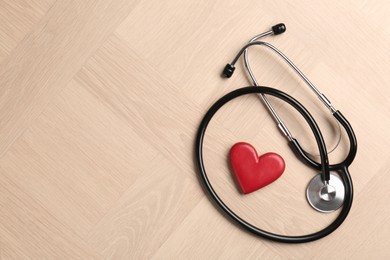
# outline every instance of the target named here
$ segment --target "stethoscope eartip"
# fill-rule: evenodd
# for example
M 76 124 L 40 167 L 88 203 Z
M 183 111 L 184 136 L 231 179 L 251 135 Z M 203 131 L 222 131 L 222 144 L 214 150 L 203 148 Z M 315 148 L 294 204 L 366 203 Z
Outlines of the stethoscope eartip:
M 286 27 L 284 23 L 280 23 L 275 25 L 272 27 L 272 30 L 275 36 L 276 35 L 281 34 L 285 32 L 286 31 Z
M 233 65 L 229 64 L 227 64 L 224 69 L 222 74 L 227 78 L 229 78 L 233 75 L 235 68 Z

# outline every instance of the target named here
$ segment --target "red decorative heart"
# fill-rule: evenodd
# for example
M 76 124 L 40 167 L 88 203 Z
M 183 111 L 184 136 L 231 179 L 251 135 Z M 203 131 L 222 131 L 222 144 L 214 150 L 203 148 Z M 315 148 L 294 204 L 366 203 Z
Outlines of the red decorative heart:
M 259 157 L 254 147 L 247 143 L 241 142 L 235 144 L 230 151 L 230 160 L 233 171 L 237 181 L 243 193 L 247 194 L 257 190 L 271 183 L 280 177 L 284 171 L 285 167 L 285 162 L 281 156 L 272 152 L 264 154 Z

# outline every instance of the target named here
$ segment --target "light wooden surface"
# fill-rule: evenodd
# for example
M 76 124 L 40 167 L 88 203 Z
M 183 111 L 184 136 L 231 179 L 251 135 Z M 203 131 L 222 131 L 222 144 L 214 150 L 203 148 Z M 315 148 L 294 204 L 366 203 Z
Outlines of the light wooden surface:
M 390 2 L 357 0 L 339 1 L 201 1 L 85 0 L 74 1 L 34 0 L 1 0 L 0 5 L 0 259 L 340 259 L 390 259 L 390 156 L 388 151 L 390 144 L 390 31 Z M 270 242 L 251 235 L 236 227 L 213 206 L 199 183 L 194 162 L 194 140 L 198 124 L 209 106 L 225 93 L 250 84 L 239 61 L 234 77 L 228 80 L 220 77 L 221 71 L 245 42 L 278 22 L 287 23 L 287 33 L 265 39 L 280 48 L 347 117 L 355 129 L 359 144 L 358 154 L 350 169 L 355 185 L 355 197 L 352 210 L 344 224 L 330 236 L 310 244 L 290 245 Z M 256 96 L 247 96 L 233 101 L 221 110 L 209 127 L 205 141 L 205 162 L 211 181 L 223 200 L 245 219 L 270 231 L 293 235 L 303 234 L 321 229 L 333 220 L 337 214 L 320 214 L 309 207 L 304 196 L 306 184 L 315 173 L 297 161 Z M 270 186 L 246 196 L 239 193 L 231 177 L 226 156 L 231 146 L 237 141 L 251 142 L 260 153 L 271 151 L 280 153 L 285 159 L 287 167 L 282 177 Z M 338 128 L 319 101 L 280 59 L 264 49 L 254 48 L 249 54 L 259 82 L 287 92 L 303 102 L 316 117 L 323 130 L 329 149 L 337 144 Z M 277 100 L 273 101 L 295 135 L 309 151 L 316 152 L 310 132 L 297 114 Z M 332 162 L 342 159 L 348 149 L 344 133 L 341 143 L 329 156 Z

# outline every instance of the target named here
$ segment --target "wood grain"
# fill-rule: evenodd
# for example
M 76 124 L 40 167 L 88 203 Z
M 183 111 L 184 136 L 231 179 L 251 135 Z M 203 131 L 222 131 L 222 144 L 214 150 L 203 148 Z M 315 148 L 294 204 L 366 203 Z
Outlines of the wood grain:
M 265 1 L 172 1 L 135 0 L 39 1 L 5 0 L 0 2 L 0 259 L 390 259 L 390 210 L 388 206 L 390 175 L 389 135 L 390 121 L 390 53 L 389 4 L 385 1 Z M 251 84 L 239 60 L 235 75 L 230 79 L 220 78 L 221 69 L 230 61 L 245 42 L 278 22 L 287 23 L 287 33 L 266 39 L 287 55 L 351 122 L 358 139 L 358 154 L 350 169 L 354 181 L 355 195 L 353 207 L 345 223 L 328 237 L 308 244 L 290 245 L 271 242 L 254 236 L 235 226 L 215 207 L 201 186 L 194 161 L 194 142 L 198 124 L 209 107 L 226 92 Z M 297 160 L 256 95 L 249 95 L 237 99 L 222 108 L 210 124 L 205 137 L 205 165 L 214 188 L 224 202 L 246 220 L 267 230 L 289 235 L 298 235 L 317 231 L 332 221 L 338 213 L 322 214 L 310 209 L 305 198 L 306 185 L 315 172 Z M 251 63 L 259 83 L 286 91 L 304 104 L 315 117 L 323 132 L 329 150 L 338 148 L 329 154 L 331 162 L 341 161 L 348 150 L 348 141 L 344 132 L 338 145 L 339 127 L 323 105 L 282 60 L 264 48 L 253 48 L 250 52 Z M 251 142 L 260 153 L 277 152 L 284 157 L 287 167 L 282 177 L 271 185 L 245 196 L 240 193 L 232 176 L 227 157 L 230 146 L 239 141 Z M 270 98 L 295 136 L 309 152 L 318 153 L 310 130 L 297 113 L 279 100 Z

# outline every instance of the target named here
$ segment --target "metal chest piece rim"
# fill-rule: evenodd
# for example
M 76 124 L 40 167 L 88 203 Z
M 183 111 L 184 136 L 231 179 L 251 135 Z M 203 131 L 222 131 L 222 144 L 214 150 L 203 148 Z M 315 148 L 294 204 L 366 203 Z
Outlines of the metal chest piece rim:
M 312 178 L 307 187 L 306 194 L 307 199 L 310 205 L 316 210 L 320 212 L 329 213 L 335 211 L 343 205 L 345 194 L 344 186 L 342 181 L 339 176 L 335 173 L 331 172 L 329 181 L 326 185 L 322 180 L 321 175 L 319 174 Z

